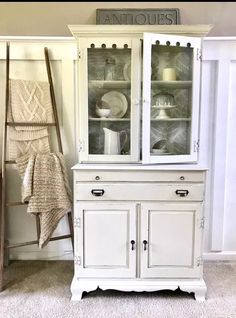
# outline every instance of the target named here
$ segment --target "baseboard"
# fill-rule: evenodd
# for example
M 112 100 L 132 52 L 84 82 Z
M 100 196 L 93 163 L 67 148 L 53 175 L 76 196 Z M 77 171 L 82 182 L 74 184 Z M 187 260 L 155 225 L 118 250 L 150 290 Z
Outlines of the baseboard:
M 224 251 L 222 252 L 213 252 L 203 253 L 203 260 L 206 261 L 236 261 L 236 251 Z
M 43 250 L 27 251 L 11 250 L 10 257 L 11 260 L 73 260 L 73 254 L 71 250 L 67 251 L 57 252 L 59 251 L 45 251 Z M 236 261 L 236 251 L 234 252 L 229 252 L 225 251 L 223 252 L 207 252 L 203 253 L 203 260 L 206 261 Z
M 60 251 L 62 252 L 54 251 L 45 251 L 41 250 L 35 251 L 19 251 L 15 250 L 15 251 L 12 250 L 10 254 L 10 260 L 73 260 L 73 255 L 72 251 Z

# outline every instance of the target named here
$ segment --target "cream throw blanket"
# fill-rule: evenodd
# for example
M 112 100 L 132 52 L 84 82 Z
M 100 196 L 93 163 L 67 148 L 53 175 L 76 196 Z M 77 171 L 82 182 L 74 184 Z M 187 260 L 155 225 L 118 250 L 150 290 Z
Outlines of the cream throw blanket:
M 50 92 L 50 87 L 48 82 L 16 79 L 9 79 L 9 86 L 10 93 L 9 100 L 8 121 L 17 123 L 18 122 L 47 123 L 53 122 L 53 116 Z M 28 152 L 49 152 L 50 150 L 48 133 L 48 129 L 42 126 L 18 126 L 14 127 L 9 127 L 9 159 L 14 160 Z
M 10 103 L 11 107 L 9 110 L 9 114 L 10 118 L 15 122 L 49 123 L 53 121 L 51 97 L 50 94 L 50 86 L 48 82 L 17 79 L 9 79 Z M 41 126 L 33 127 L 25 127 L 19 126 L 14 128 L 19 131 L 34 130 L 38 130 L 45 128 Z
M 72 193 L 69 184 L 63 155 L 60 153 L 34 154 L 27 154 L 21 157 L 16 160 L 17 167 L 20 174 L 23 179 L 22 190 L 22 202 L 28 202 L 27 212 L 34 215 L 38 214 L 40 219 L 40 230 L 39 247 L 42 248 L 47 244 L 60 219 L 66 214 L 72 210 Z

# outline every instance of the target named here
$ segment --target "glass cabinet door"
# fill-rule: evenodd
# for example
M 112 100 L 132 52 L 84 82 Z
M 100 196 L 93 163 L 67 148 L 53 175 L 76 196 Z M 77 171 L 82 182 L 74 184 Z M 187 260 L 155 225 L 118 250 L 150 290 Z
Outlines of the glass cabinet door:
M 200 66 L 199 53 L 201 41 L 199 38 L 158 34 L 152 34 L 144 33 L 143 58 L 143 105 L 142 128 L 142 159 L 143 163 L 168 163 L 191 162 L 197 161 L 198 149 L 198 131 L 199 109 Z
M 79 74 L 79 104 L 80 128 L 81 144 L 79 156 L 80 162 L 137 162 L 139 158 L 139 137 L 140 129 L 139 124 L 140 110 L 140 86 L 141 80 L 140 76 L 141 64 L 139 60 L 140 54 L 140 42 L 136 39 L 104 38 L 101 37 L 97 38 L 81 39 L 79 44 L 81 57 L 78 64 Z

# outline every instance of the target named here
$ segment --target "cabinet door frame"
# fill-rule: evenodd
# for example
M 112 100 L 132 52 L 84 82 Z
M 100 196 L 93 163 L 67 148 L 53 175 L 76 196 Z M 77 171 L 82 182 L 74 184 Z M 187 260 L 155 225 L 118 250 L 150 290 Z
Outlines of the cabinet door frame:
M 76 131 L 77 141 L 79 138 L 78 149 L 79 163 L 94 162 L 138 162 L 140 154 L 140 128 L 141 90 L 141 47 L 140 40 L 136 37 L 118 37 L 114 38 L 108 37 L 89 37 L 79 39 L 78 41 L 79 53 L 78 64 L 77 68 L 78 78 L 77 90 L 78 96 L 77 100 L 78 106 L 78 113 L 76 116 Z M 89 49 L 91 44 L 95 44 L 95 47 L 101 47 L 104 43 L 107 49 L 112 49 L 113 44 L 117 44 L 117 48 L 124 48 L 124 45 L 128 45 L 131 50 L 131 97 L 129 102 L 131 111 L 130 116 L 130 154 L 126 155 L 121 155 L 89 154 L 89 147 L 88 106 L 88 62 L 87 49 Z M 110 88 L 111 91 L 116 89 Z
M 108 201 L 104 202 L 97 201 L 93 202 L 81 201 L 75 201 L 74 205 L 75 207 L 74 215 L 75 243 L 75 272 L 78 277 L 92 277 L 115 278 L 117 277 L 122 278 L 135 278 L 136 276 L 137 239 L 136 220 L 136 205 L 135 203 L 119 201 L 117 202 L 112 202 Z M 115 268 L 104 265 L 105 266 L 89 267 L 84 267 L 85 259 L 85 254 L 86 252 L 84 248 L 85 241 L 85 233 L 86 229 L 84 223 L 84 214 L 86 210 L 94 211 L 94 212 L 114 210 L 120 211 L 125 210 L 129 213 L 127 221 L 128 232 L 127 235 L 129 237 L 125 243 L 127 248 L 126 252 L 127 262 L 126 261 L 127 267 L 117 267 Z M 135 240 L 134 249 L 132 250 L 131 240 Z
M 149 33 L 144 33 L 143 40 L 143 82 L 146 85 L 143 85 L 142 120 L 143 123 L 142 128 L 142 163 L 146 164 L 161 163 L 174 163 L 197 162 L 198 158 L 199 133 L 200 91 L 200 80 L 201 68 L 200 59 L 201 39 L 196 37 L 180 36 Z M 153 43 L 154 45 L 158 39 L 162 45 L 166 45 L 166 41 L 170 40 L 173 43 L 180 42 L 183 46 L 190 42 L 193 49 L 193 66 L 192 89 L 192 102 L 191 131 L 190 154 L 183 155 L 151 156 L 150 151 L 150 144 L 151 100 L 150 101 L 151 93 L 151 48 Z
M 203 235 L 202 226 L 202 202 L 191 203 L 187 202 L 183 203 L 175 202 L 177 203 L 162 202 L 148 203 L 144 202 L 146 203 L 141 203 L 140 228 L 140 274 L 141 278 L 197 278 L 201 277 L 202 273 L 201 257 L 202 253 L 202 233 Z M 157 210 L 162 212 L 175 211 L 179 212 L 190 211 L 194 211 L 194 221 L 192 249 L 192 266 L 172 266 L 174 265 L 166 266 L 162 265 L 156 266 L 149 266 L 149 249 L 152 243 L 149 240 L 150 233 L 149 230 L 149 221 L 150 223 L 149 214 L 149 210 Z M 147 249 L 148 250 L 144 251 L 143 241 L 147 239 Z M 175 243 L 173 241 L 173 246 Z

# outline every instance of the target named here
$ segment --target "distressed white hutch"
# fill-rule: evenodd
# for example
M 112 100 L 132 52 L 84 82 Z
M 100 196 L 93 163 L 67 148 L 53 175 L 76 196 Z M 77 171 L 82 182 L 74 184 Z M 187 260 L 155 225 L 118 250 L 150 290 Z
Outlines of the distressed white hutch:
M 80 300 L 84 291 L 88 292 L 97 289 L 116 289 L 126 291 L 152 291 L 164 289 L 181 290 L 194 293 L 197 300 L 205 300 L 206 288 L 202 271 L 202 242 L 204 222 L 204 215 L 203 211 L 206 167 L 199 164 L 199 130 L 201 67 L 201 39 L 210 30 L 210 26 L 160 25 L 154 26 L 102 25 L 70 25 L 69 28 L 77 41 L 78 51 L 78 60 L 76 129 L 78 153 L 78 163 L 73 167 L 74 175 L 74 221 L 75 239 L 74 276 L 71 287 L 72 300 Z

